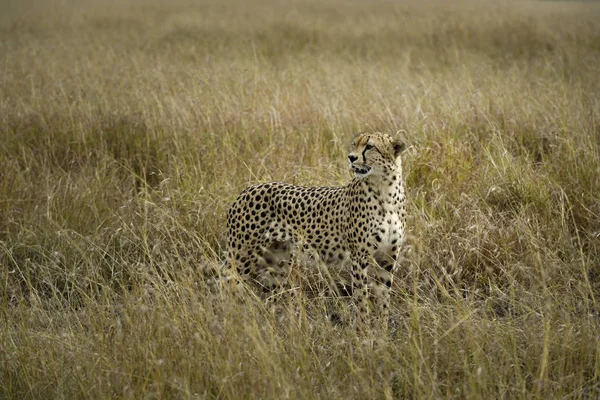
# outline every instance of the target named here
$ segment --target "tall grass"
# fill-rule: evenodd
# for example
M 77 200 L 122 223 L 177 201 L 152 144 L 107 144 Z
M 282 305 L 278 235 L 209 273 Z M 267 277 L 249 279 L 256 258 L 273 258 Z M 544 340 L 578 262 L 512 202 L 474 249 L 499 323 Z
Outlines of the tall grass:
M 600 394 L 600 10 L 593 2 L 371 2 L 335 0 L 327 3 L 309 0 L 236 2 L 127 0 L 78 2 L 33 0 L 26 3 L 8 2 L 0 7 L 0 398 L 597 398 Z M 409 198 L 410 250 L 393 287 L 392 329 L 358 332 L 352 325 L 350 300 L 323 297 L 324 272 L 315 266 L 294 270 L 297 296 L 271 307 L 250 290 L 246 298 L 228 296 L 208 287 L 224 255 L 224 213 L 237 194 L 252 182 L 274 180 L 313 185 L 342 185 L 350 179 L 344 161 L 351 135 L 366 128 L 396 132 L 410 144 L 403 161 Z M 333 313 L 341 316 L 341 324 L 327 317 Z

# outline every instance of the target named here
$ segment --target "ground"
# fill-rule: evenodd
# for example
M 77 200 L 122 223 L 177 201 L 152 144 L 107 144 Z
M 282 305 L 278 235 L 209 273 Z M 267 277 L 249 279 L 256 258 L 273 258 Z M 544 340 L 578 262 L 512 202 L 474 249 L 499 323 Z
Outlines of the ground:
M 75 2 L 33 0 L 0 4 L 0 398 L 237 398 L 241 392 L 252 398 L 597 398 L 600 394 L 600 156 L 600 6 L 593 2 L 469 2 L 311 1 L 200 1 L 104 0 Z M 366 130 L 399 132 L 408 145 L 403 158 L 407 195 L 409 253 L 393 287 L 391 311 L 396 323 L 389 331 L 360 331 L 327 317 L 333 307 L 343 322 L 350 313 L 347 300 L 322 297 L 329 276 L 320 266 L 292 276 L 299 295 L 277 312 L 252 295 L 241 301 L 209 292 L 208 283 L 223 259 L 226 210 L 243 188 L 258 182 L 275 181 L 313 185 L 342 185 L 350 179 L 345 159 L 353 133 Z

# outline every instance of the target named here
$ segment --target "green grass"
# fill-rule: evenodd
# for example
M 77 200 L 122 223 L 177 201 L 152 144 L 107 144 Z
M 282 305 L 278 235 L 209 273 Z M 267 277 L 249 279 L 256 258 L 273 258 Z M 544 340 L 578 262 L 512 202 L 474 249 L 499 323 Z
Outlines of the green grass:
M 335 0 L 325 4 L 313 0 L 235 2 L 130 0 L 69 2 L 34 0 L 23 4 L 13 1 L 0 5 L 0 398 L 452 398 L 591 399 L 600 396 L 600 8 L 594 2 L 372 2 Z M 252 183 L 273 180 L 312 185 L 343 185 L 351 178 L 344 161 L 353 134 L 366 128 L 397 132 L 409 145 L 403 159 L 409 202 L 409 252 L 394 284 L 391 330 L 369 329 L 358 333 L 351 323 L 334 324 L 326 317 L 333 309 L 347 322 L 353 314 L 349 299 L 322 296 L 326 272 L 313 267 L 293 271 L 299 295 L 272 308 L 250 291 L 245 300 L 212 290 L 209 284 L 224 255 L 225 211 L 241 190 Z

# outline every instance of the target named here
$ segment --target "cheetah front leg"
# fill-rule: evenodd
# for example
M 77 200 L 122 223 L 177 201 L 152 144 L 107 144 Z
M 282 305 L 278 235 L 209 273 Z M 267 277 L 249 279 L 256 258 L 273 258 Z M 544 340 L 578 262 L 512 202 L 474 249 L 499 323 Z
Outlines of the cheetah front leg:
M 384 253 L 378 254 L 376 253 L 374 258 L 376 263 L 376 272 L 377 276 L 374 285 L 374 298 L 378 304 L 379 311 L 384 325 L 389 322 L 391 290 L 394 274 L 397 268 L 397 257 Z
M 366 321 L 368 314 L 368 287 L 367 283 L 368 277 L 368 257 L 360 257 L 360 258 L 352 260 L 352 276 L 353 298 L 356 308 L 357 318 L 357 322 L 361 323 Z

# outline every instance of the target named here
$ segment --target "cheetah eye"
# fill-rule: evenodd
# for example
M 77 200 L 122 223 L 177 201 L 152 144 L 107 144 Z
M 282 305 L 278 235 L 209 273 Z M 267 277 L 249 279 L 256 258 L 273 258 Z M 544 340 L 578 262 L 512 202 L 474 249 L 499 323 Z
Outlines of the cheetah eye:
M 366 150 L 369 150 L 373 148 L 374 146 L 370 144 L 367 144 L 365 147 Z

